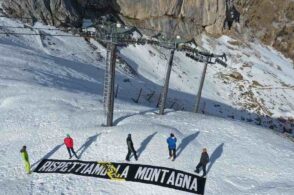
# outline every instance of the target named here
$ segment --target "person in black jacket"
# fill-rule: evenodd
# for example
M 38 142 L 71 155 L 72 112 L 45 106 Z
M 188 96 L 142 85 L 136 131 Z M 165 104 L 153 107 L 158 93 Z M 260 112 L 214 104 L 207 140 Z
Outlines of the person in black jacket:
M 134 148 L 131 136 L 131 134 L 128 134 L 128 136 L 126 140 L 128 148 L 128 152 L 126 158 L 127 162 L 128 161 L 130 160 L 130 156 L 132 152 L 133 153 L 136 161 L 137 160 L 138 160 L 137 154 Z
M 199 169 L 202 167 L 203 172 L 203 176 L 206 176 L 206 166 L 209 161 L 209 156 L 207 152 L 207 149 L 205 148 L 204 147 L 201 155 L 200 161 L 196 167 L 196 168 L 195 172 L 198 173 L 199 173 Z

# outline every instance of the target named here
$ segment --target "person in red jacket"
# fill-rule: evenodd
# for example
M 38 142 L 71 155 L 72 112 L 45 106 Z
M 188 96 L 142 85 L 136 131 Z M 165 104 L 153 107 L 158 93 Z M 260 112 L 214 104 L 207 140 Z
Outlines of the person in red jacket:
M 68 133 L 67 136 L 64 140 L 64 143 L 66 146 L 70 157 L 68 158 L 71 159 L 72 157 L 71 151 L 72 152 L 74 156 L 78 159 L 80 158 L 76 155 L 76 154 L 73 148 L 73 140 Z

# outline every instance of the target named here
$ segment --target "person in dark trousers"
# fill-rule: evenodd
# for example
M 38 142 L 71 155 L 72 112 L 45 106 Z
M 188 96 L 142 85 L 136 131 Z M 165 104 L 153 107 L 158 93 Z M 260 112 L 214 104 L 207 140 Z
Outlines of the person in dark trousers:
M 25 147 L 24 145 L 20 151 L 24 164 L 26 173 L 29 174 L 31 173 L 31 168 L 29 160 L 29 157 L 26 149 L 26 145 Z
M 78 159 L 79 159 L 75 152 L 73 148 L 73 140 L 68 133 L 67 136 L 64 140 L 64 144 L 66 145 L 69 155 L 69 159 L 73 158 L 72 157 L 72 153 L 71 155 L 72 152 L 74 156 Z
M 130 161 L 130 157 L 131 153 L 133 153 L 136 161 L 138 160 L 137 154 L 134 148 L 132 140 L 131 134 L 128 134 L 128 136 L 126 140 L 128 148 L 128 152 L 126 157 L 126 161 Z
M 196 167 L 196 168 L 195 172 L 198 173 L 199 173 L 199 170 L 202 166 L 203 173 L 203 177 L 206 176 L 206 166 L 209 161 L 209 156 L 207 152 L 207 149 L 205 148 L 204 147 L 201 155 L 200 161 Z
M 171 133 L 169 138 L 167 139 L 169 154 L 169 159 L 172 159 L 174 161 L 176 157 L 176 144 L 177 140 L 173 133 Z

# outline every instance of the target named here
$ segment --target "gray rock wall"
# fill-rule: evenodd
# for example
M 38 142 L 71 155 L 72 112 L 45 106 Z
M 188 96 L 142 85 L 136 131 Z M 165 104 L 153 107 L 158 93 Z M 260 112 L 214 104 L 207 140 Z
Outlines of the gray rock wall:
M 93 15 L 93 10 L 98 10 L 95 12 L 98 16 L 102 10 L 102 12 L 110 9 L 120 15 L 122 19 L 129 23 L 161 31 L 165 31 L 174 34 L 178 34 L 190 38 L 196 36 L 204 30 L 210 33 L 221 33 L 224 19 L 225 17 L 225 0 L 88 0 L 89 5 L 87 9 L 85 9 L 87 1 L 83 0 L 4 0 L 3 7 L 8 14 L 15 17 L 32 17 L 51 25 L 59 26 L 66 23 L 72 26 L 79 26 L 83 16 L 87 15 L 87 12 L 92 12 L 88 15 Z
M 25 18 L 23 20 L 28 21 L 26 22 L 31 22 L 35 20 L 39 20 L 47 24 L 58 26 L 62 25 L 77 26 L 81 25 L 81 16 L 78 4 L 73 0 L 4 0 L 2 5 L 5 12 L 13 17 Z
M 158 30 L 170 32 L 174 32 L 174 34 L 180 34 L 186 37 L 192 37 L 205 30 L 210 33 L 217 34 L 222 32 L 223 23 L 225 18 L 225 0 L 116 0 L 116 9 L 127 21 L 134 22 L 138 25 L 142 25 L 148 28 L 154 28 Z

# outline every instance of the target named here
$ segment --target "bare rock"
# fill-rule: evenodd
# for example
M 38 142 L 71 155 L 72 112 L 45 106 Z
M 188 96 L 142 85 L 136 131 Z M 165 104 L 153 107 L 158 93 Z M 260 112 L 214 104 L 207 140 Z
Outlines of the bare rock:
M 225 17 L 225 13 L 226 9 L 225 4 L 225 0 L 220 0 L 218 1 L 212 0 L 144 0 L 136 1 L 132 0 L 117 0 L 114 7 L 121 15 L 125 21 L 136 24 L 138 26 L 153 29 L 160 31 L 169 32 L 174 35 L 179 34 L 187 38 L 192 38 L 204 31 L 215 34 L 220 34 L 222 31 L 223 24 Z
M 78 9 L 78 3 L 74 0 L 20 0 L 22 1 L 16 0 L 5 0 L 2 5 L 5 12 L 9 15 L 13 17 L 19 18 L 27 22 L 33 23 L 38 20 L 43 22 L 43 23 L 52 25 L 57 26 L 76 26 L 76 27 L 81 25 L 81 15 Z
M 215 34 L 220 34 L 222 31 L 223 24 L 225 17 L 225 0 L 146 0 L 91 0 L 87 1 L 79 0 L 6 0 L 3 4 L 5 11 L 10 15 L 15 17 L 30 18 L 33 20 L 40 20 L 47 24 L 58 26 L 67 24 L 74 26 L 80 25 L 82 16 L 93 16 L 95 13 L 97 18 L 101 12 L 112 12 L 120 16 L 127 23 L 141 27 L 161 31 L 167 32 L 172 35 L 179 34 L 184 37 L 188 38 L 192 38 L 198 35 L 204 31 Z
M 231 73 L 230 76 L 231 77 L 237 80 L 243 80 L 243 78 L 242 74 L 236 71 L 235 71 Z
M 259 39 L 264 43 L 273 47 L 280 51 L 286 56 L 290 58 L 294 61 L 294 38 L 293 34 L 294 30 L 294 4 L 293 0 L 282 0 L 282 4 L 280 0 L 249 0 L 245 1 L 241 0 L 235 0 L 236 5 L 241 12 L 242 18 L 241 24 L 243 29 L 248 29 L 255 37 Z

